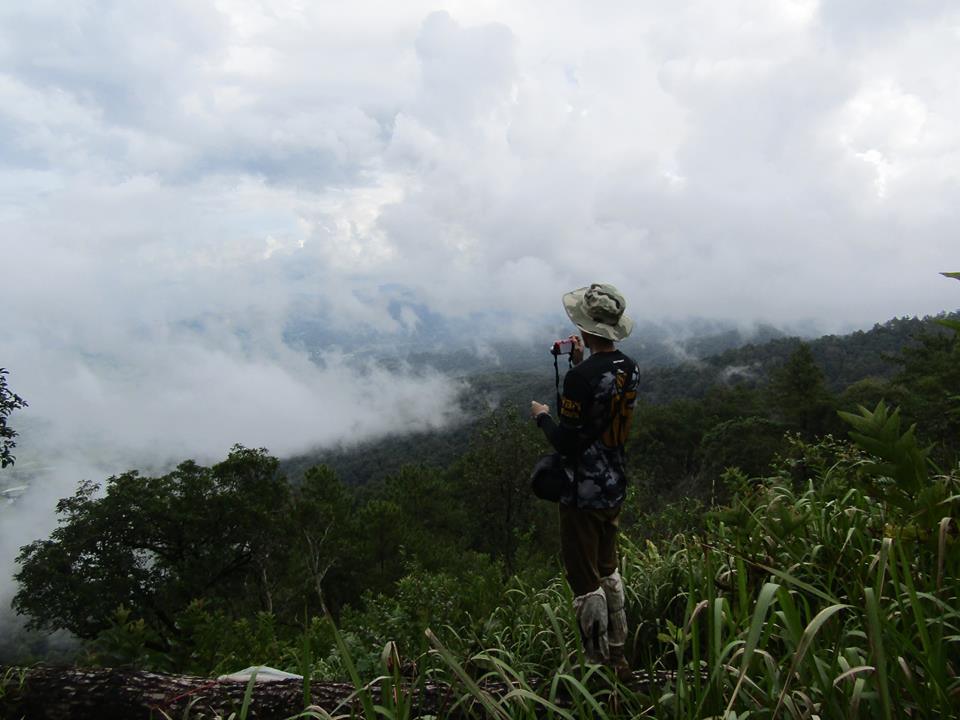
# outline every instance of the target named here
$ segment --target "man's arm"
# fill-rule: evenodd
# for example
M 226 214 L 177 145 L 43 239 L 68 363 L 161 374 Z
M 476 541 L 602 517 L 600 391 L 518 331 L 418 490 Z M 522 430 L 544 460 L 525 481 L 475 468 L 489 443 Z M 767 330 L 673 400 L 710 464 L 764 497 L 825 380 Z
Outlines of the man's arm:
M 590 388 L 586 381 L 577 372 L 568 372 L 564 380 L 563 393 L 560 399 L 559 422 L 555 422 L 550 415 L 548 406 L 534 402 L 531 406 L 531 412 L 534 416 L 538 425 L 556 451 L 569 458 L 575 458 L 581 452 L 580 435 L 583 425 L 587 403 L 590 397 Z

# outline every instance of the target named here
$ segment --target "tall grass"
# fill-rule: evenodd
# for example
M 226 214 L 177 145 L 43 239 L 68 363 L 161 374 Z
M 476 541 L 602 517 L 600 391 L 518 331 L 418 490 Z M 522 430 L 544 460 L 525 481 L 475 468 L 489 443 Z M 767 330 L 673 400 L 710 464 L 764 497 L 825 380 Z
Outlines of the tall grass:
M 935 495 L 942 518 L 932 529 L 918 526 L 918 518 L 930 514 L 930 507 L 890 506 L 876 495 L 877 476 L 861 483 L 862 474 L 875 469 L 859 451 L 829 441 L 815 451 L 833 456 L 800 482 L 788 471 L 758 482 L 732 506 L 714 513 L 703 536 L 680 536 L 658 546 L 622 543 L 622 563 L 633 630 L 631 653 L 635 668 L 647 670 L 646 677 L 625 688 L 599 669 L 579 670 L 578 642 L 566 587 L 559 580 L 543 589 L 515 587 L 475 637 L 466 638 L 449 631 L 453 648 L 431 636 L 435 655 L 442 660 L 438 672 L 464 692 L 457 709 L 491 717 L 840 718 L 960 717 L 960 557 L 955 520 L 960 477 L 957 472 L 934 479 L 943 486 Z M 500 684 L 499 695 L 485 688 L 484 683 Z
M 960 503 L 960 469 L 928 478 L 937 491 L 909 497 L 888 488 L 893 479 L 878 473 L 878 462 L 850 446 L 829 440 L 802 448 L 801 462 L 784 462 L 770 478 L 755 481 L 730 504 L 709 514 L 703 535 L 680 535 L 659 544 L 635 545 L 625 536 L 620 551 L 632 635 L 627 649 L 637 675 L 624 685 L 603 668 L 584 665 L 568 587 L 559 577 L 545 587 L 530 587 L 517 580 L 506 590 L 503 603 L 488 617 L 427 631 L 428 651 L 414 661 L 416 676 L 403 676 L 397 646 L 389 644 L 382 653 L 380 677 L 362 678 L 342 636 L 333 630 L 342 661 L 357 690 L 350 703 L 330 712 L 310 710 L 313 717 L 354 716 L 400 720 L 417 715 L 415 695 L 428 682 L 450 686 L 450 698 L 439 714 L 491 718 L 602 718 L 717 719 L 910 718 L 960 717 L 960 557 L 956 517 Z

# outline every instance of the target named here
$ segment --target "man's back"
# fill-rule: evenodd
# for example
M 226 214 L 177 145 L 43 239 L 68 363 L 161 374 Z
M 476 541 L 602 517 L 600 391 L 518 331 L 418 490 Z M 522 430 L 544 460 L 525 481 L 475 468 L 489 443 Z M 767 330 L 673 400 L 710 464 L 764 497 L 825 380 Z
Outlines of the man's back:
M 579 440 L 575 453 L 569 453 L 568 459 L 575 462 L 576 489 L 561 499 L 562 503 L 588 509 L 612 508 L 622 503 L 626 493 L 626 474 L 624 446 L 629 432 L 632 413 L 636 402 L 639 370 L 635 362 L 619 350 L 596 353 L 569 371 L 565 380 L 559 413 L 561 427 L 565 434 L 575 432 Z

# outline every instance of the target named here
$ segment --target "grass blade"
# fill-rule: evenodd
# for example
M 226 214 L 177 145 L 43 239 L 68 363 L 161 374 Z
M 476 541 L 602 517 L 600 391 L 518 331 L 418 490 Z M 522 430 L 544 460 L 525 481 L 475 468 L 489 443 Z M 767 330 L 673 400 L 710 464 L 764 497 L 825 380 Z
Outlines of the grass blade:
M 791 679 L 798 670 L 806 653 L 818 632 L 827 621 L 836 614 L 850 606 L 841 604 L 836 604 L 828 607 L 819 612 L 804 629 L 802 637 L 796 651 L 772 717 L 776 718 L 786 696 Z
M 889 690 L 888 678 L 879 609 L 879 604 L 875 594 L 873 588 L 867 587 L 864 592 L 868 624 L 868 634 L 873 662 L 877 672 L 878 692 L 884 720 L 892 720 L 892 708 Z
M 254 669 L 248 682 L 245 691 L 240 713 L 240 720 L 246 720 L 252 698 L 253 691 L 257 675 L 257 670 Z
M 723 716 L 728 716 L 736 700 L 745 679 L 749 666 L 763 630 L 767 613 L 775 598 L 779 585 L 775 583 L 766 583 L 761 590 L 754 611 L 750 629 L 744 649 L 738 681 Z
M 328 613 L 327 618 L 331 624 L 338 651 L 352 681 L 362 703 L 367 720 L 374 720 L 376 714 L 370 693 L 361 680 L 350 653 L 332 617 Z
M 499 720 L 511 720 L 488 693 L 481 688 L 470 676 L 449 650 L 445 647 L 431 630 L 427 629 L 425 633 L 432 646 L 442 659 L 464 685 L 468 691 L 484 708 L 490 716 Z

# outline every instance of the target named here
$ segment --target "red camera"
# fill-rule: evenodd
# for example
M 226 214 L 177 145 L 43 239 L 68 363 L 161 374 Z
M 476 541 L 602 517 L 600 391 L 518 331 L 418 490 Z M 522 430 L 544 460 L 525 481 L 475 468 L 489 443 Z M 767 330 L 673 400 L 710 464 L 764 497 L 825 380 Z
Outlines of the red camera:
M 563 340 L 558 340 L 554 342 L 551 349 L 551 353 L 556 356 L 567 354 L 571 354 L 575 346 L 574 340 L 568 338 Z

